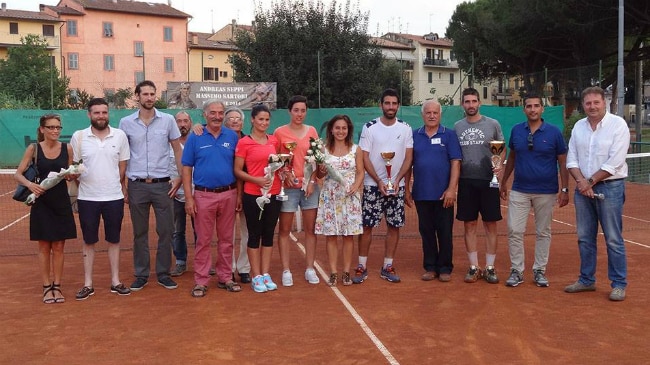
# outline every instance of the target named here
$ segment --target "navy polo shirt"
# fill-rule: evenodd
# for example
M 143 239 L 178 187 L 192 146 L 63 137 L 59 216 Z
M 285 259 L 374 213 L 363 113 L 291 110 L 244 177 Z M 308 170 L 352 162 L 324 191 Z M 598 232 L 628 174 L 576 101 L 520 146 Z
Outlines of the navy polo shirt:
M 561 132 L 556 126 L 543 122 L 539 129 L 532 136 L 532 149 L 529 149 L 528 137 L 530 133 L 528 122 L 523 122 L 513 126 L 508 147 L 516 153 L 514 172 L 513 190 L 524 193 L 541 194 L 554 194 L 558 192 L 558 163 L 557 156 L 567 154 L 567 147 Z
M 412 196 L 414 200 L 426 200 L 431 201 L 440 200 L 444 192 L 448 187 L 452 160 L 462 160 L 462 152 L 458 138 L 454 130 L 440 125 L 436 134 L 430 137 L 425 133 L 425 126 L 413 130 L 413 181 Z
M 221 128 L 221 132 L 216 139 L 204 126 L 203 134 L 199 137 L 193 133 L 189 135 L 183 151 L 182 162 L 182 166 L 191 166 L 194 168 L 193 173 L 193 184 L 212 189 L 233 184 L 236 180 L 233 169 L 235 148 L 238 141 L 238 135 L 233 131 L 226 128 Z

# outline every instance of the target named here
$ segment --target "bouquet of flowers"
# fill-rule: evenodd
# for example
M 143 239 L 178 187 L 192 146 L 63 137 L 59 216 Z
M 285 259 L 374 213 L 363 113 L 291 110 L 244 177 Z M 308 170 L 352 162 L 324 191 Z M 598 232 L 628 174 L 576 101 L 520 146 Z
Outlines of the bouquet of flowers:
M 347 189 L 347 184 L 340 173 L 330 165 L 326 163 L 325 158 L 323 141 L 319 138 L 310 137 L 310 145 L 305 157 L 304 174 L 304 179 L 309 179 L 312 174 L 315 170 L 317 166 L 322 164 L 326 166 L 328 175 Z M 307 185 L 303 183 L 302 189 L 306 191 Z
M 72 164 L 66 169 L 61 169 L 58 173 L 53 171 L 49 173 L 47 177 L 40 182 L 40 186 L 44 189 L 47 190 L 55 186 L 62 180 L 67 176 L 72 175 L 79 175 L 85 171 L 85 167 L 82 160 Z M 27 198 L 24 203 L 29 206 L 34 204 L 37 197 L 33 192 Z
M 284 164 L 276 154 L 270 154 L 268 158 L 268 163 L 264 170 L 264 178 L 271 178 L 271 186 L 267 189 L 263 187 L 261 189 L 262 194 L 260 197 L 256 198 L 256 202 L 260 208 L 259 220 L 261 217 L 264 209 L 264 205 L 270 202 L 271 195 L 269 192 L 271 188 L 275 176 L 275 172 L 284 166 Z

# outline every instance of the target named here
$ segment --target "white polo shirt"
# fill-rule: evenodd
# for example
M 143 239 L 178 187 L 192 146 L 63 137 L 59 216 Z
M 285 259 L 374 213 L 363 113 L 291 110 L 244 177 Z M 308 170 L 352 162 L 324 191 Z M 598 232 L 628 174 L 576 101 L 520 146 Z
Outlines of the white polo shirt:
M 92 133 L 91 127 L 75 132 L 70 140 L 74 153 L 74 161 L 82 159 L 86 169 L 79 178 L 79 192 L 78 199 L 90 201 L 112 201 L 124 198 L 119 174 L 119 162 L 131 159 L 128 140 L 125 133 L 121 130 L 109 126 L 110 130 L 109 134 L 103 141 Z

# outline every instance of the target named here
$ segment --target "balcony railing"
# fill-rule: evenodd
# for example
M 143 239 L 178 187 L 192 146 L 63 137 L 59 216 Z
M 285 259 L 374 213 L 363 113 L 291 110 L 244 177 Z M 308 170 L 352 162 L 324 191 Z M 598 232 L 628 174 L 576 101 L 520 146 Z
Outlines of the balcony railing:
M 0 32 L 0 44 L 5 45 L 21 45 L 21 38 L 23 38 L 30 34 L 34 34 L 38 35 L 46 40 L 49 49 L 59 48 L 60 44 L 60 38 L 57 36 L 44 36 L 41 34 L 31 33 L 27 33 L 11 34 L 7 32 Z
M 422 63 L 426 66 L 436 66 L 449 67 L 453 66 L 451 61 L 432 58 L 431 58 L 426 57 Z

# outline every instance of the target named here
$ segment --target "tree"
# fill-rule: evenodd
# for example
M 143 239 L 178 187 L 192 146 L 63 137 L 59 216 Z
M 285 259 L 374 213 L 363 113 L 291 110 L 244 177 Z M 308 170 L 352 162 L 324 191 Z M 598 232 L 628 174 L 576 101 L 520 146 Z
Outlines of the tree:
M 603 61 L 607 73 L 601 83 L 605 87 L 615 81 L 616 63 L 618 0 L 478 0 L 472 3 L 464 2 L 456 8 L 445 35 L 454 40 L 454 51 L 458 57 L 461 68 L 469 71 L 474 59 L 473 76 L 477 81 L 493 79 L 498 76 L 509 76 L 530 75 L 544 69 L 564 69 L 596 64 Z M 650 57 L 650 52 L 640 46 L 642 40 L 650 36 L 650 3 L 645 0 L 625 0 L 625 32 L 628 44 L 625 59 L 625 64 Z M 544 80 L 539 77 L 524 77 L 524 89 L 541 91 Z
M 352 107 L 377 103 L 377 70 L 381 67 L 382 57 L 379 48 L 370 42 L 367 32 L 368 15 L 350 7 L 350 0 L 340 7 L 334 0 L 327 9 L 321 0 L 306 3 L 302 0 L 282 0 L 272 4 L 269 10 L 262 10 L 261 3 L 256 13 L 253 33 L 242 31 L 236 33 L 234 43 L 239 51 L 228 58 L 233 67 L 235 80 L 240 82 L 275 81 L 278 85 L 278 105 L 284 105 L 292 95 L 301 94 L 308 98 L 310 107 Z
M 407 76 L 403 64 L 402 66 L 398 60 L 383 60 L 380 68 L 378 71 L 378 82 L 376 90 L 374 91 L 375 99 L 384 89 L 391 88 L 396 89 L 401 96 L 401 105 L 411 105 L 413 90 L 412 81 Z
M 59 77 L 59 71 L 53 63 L 53 58 L 47 49 L 48 45 L 46 40 L 36 35 L 31 34 L 21 38 L 22 46 L 8 48 L 7 60 L 0 60 L 0 89 L 17 100 L 28 100 L 32 98 L 38 107 L 44 109 L 60 109 L 66 106 L 68 79 Z

